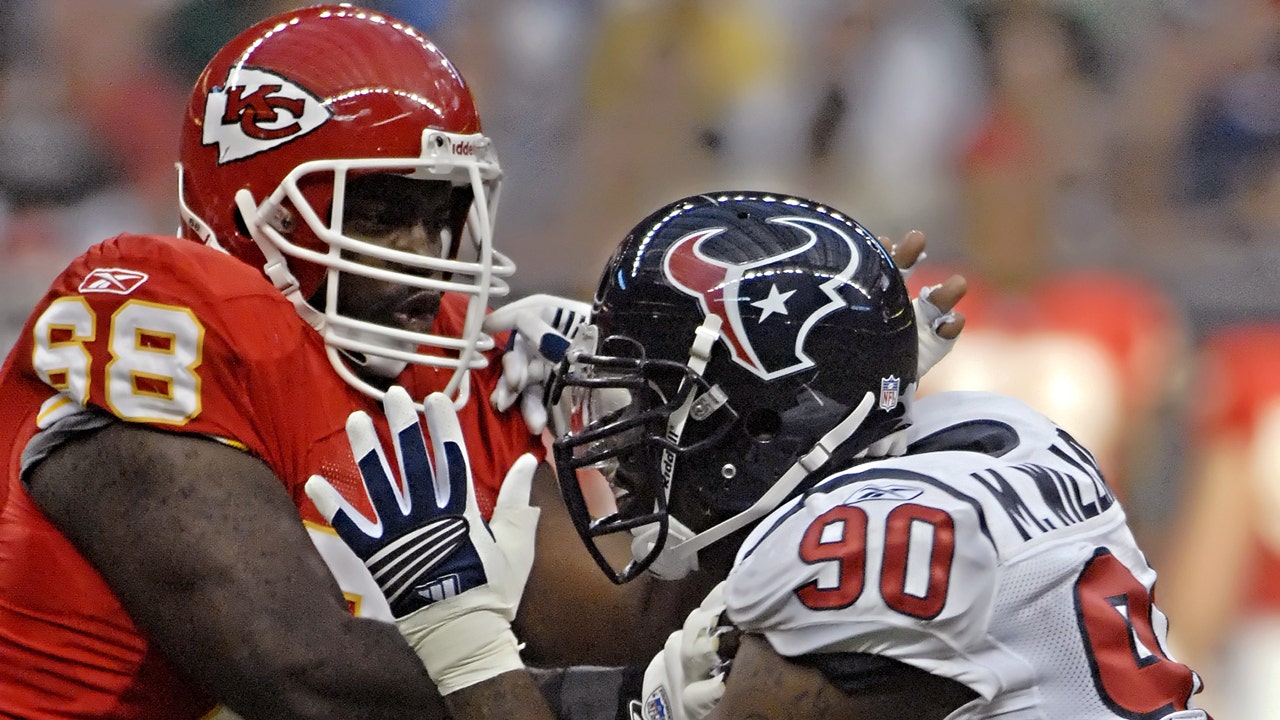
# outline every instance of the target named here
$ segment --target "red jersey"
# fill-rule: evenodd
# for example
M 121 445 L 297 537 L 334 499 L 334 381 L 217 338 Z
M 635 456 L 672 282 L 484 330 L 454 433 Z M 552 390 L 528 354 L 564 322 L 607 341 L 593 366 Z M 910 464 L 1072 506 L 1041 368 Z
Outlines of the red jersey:
M 391 619 L 386 603 L 362 564 L 329 528 L 302 490 L 310 474 L 322 474 L 359 509 L 370 510 L 345 434 L 346 418 L 354 410 L 366 410 L 386 430 L 378 403 L 347 385 L 331 368 L 322 340 L 257 270 L 228 255 L 190 241 L 168 237 L 121 235 L 91 248 L 63 271 L 37 306 L 0 372 L 0 445 L 5 451 L 5 482 L 0 485 L 0 716 L 31 718 L 197 718 L 215 709 L 215 702 L 183 682 L 137 630 L 99 574 L 42 514 L 21 483 L 22 453 L 32 438 L 58 421 L 96 407 L 124 420 L 173 431 L 211 436 L 238 446 L 265 462 L 288 489 L 309 532 L 357 614 Z M 459 411 L 483 514 L 489 515 L 504 473 L 522 452 L 545 453 L 539 438 L 530 435 L 518 413 L 499 415 L 486 400 L 501 375 L 497 359 L 485 370 L 471 372 L 470 401 Z M 397 379 L 416 399 L 443 388 L 452 371 L 414 365 Z M 460 327 L 466 304 L 446 296 L 435 325 L 437 333 Z

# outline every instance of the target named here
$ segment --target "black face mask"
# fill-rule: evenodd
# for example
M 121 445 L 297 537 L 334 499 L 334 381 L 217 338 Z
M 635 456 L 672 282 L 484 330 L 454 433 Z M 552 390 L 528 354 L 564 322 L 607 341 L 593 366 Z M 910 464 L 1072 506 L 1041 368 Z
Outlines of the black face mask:
M 628 582 L 649 567 L 663 549 L 669 525 L 667 479 L 670 475 L 669 465 L 718 441 L 732 426 L 737 418 L 727 406 L 717 410 L 722 430 L 692 443 L 670 436 L 670 418 L 692 398 L 711 390 L 707 383 L 682 364 L 668 361 L 645 360 L 637 345 L 622 338 L 608 338 L 603 344 L 603 352 L 564 360 L 552 378 L 549 396 L 553 404 L 561 401 L 566 393 L 577 393 L 570 428 L 552 444 L 561 489 L 575 526 L 600 568 L 616 583 Z M 629 559 L 621 569 L 599 546 L 596 538 L 657 524 L 657 539 L 645 557 Z M 595 492 L 612 494 L 613 504 L 602 512 L 587 499 Z

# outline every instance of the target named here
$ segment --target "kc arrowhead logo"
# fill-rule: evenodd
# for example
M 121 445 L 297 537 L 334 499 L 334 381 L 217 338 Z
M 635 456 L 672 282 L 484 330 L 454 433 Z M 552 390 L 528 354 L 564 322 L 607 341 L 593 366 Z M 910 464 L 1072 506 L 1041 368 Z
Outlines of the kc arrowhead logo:
M 202 142 L 206 145 L 218 145 L 218 165 L 246 158 L 278 146 L 315 130 L 331 118 L 331 112 L 314 94 L 286 78 L 267 70 L 244 67 L 233 67 L 224 85 L 212 89 L 206 97 Z

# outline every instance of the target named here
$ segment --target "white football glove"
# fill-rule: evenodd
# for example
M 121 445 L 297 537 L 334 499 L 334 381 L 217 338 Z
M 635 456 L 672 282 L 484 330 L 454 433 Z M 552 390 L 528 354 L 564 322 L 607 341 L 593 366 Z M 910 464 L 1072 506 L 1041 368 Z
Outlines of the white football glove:
M 950 352 L 958 338 L 945 338 L 940 336 L 937 331 L 944 324 L 956 319 L 954 312 L 943 312 L 929 300 L 931 294 L 942 285 L 935 285 L 922 288 L 918 297 L 913 300 L 913 308 L 916 316 L 918 341 L 917 379 L 921 378 Z
M 424 663 L 443 696 L 503 673 L 524 667 L 511 625 L 532 565 L 535 533 L 539 510 L 529 505 L 531 482 L 538 461 L 529 453 L 515 461 L 502 484 L 491 520 L 486 524 L 479 512 L 462 432 L 453 404 L 444 393 L 432 393 L 423 405 L 436 466 L 428 455 L 415 406 L 405 390 L 395 385 L 385 394 L 384 407 L 404 485 L 395 480 L 370 417 L 362 411 L 350 414 L 346 431 L 376 517 L 372 522 L 349 504 L 322 476 L 312 476 L 304 487 L 309 496 L 340 537 L 366 565 L 386 597 L 401 632 Z
M 917 323 L 918 343 L 917 381 L 921 378 L 951 351 L 957 338 L 943 338 L 936 333 L 942 325 L 957 319 L 953 311 L 943 312 L 929 300 L 930 295 L 941 286 L 936 285 L 923 288 L 913 303 Z M 904 283 L 927 256 L 924 246 L 924 235 L 918 231 L 910 231 L 900 243 L 893 243 L 887 236 L 878 237 L 880 243 L 894 258 Z M 917 254 L 905 248 L 909 245 L 921 247 Z
M 508 410 L 519 399 L 521 412 L 531 433 L 540 434 L 547 425 L 547 410 L 544 403 L 544 386 L 553 369 L 563 358 L 575 331 L 588 320 L 591 308 L 589 303 L 547 294 L 535 294 L 510 303 L 490 313 L 482 324 L 484 332 L 491 334 L 507 330 L 513 331 L 508 347 L 502 358 L 503 369 L 501 380 L 489 399 L 498 411 Z
M 721 617 L 725 607 L 723 596 L 723 582 L 709 593 L 700 606 L 690 613 L 681 629 L 669 636 L 663 650 L 651 661 L 644 675 L 642 690 L 644 720 L 703 720 L 725 693 L 724 678 L 728 665 L 718 654 L 719 638 L 730 626 L 722 624 Z

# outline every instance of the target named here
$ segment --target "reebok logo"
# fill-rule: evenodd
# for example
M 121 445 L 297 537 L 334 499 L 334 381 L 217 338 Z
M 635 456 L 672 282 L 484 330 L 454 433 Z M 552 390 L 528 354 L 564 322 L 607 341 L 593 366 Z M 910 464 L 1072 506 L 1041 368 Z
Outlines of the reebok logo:
M 877 500 L 888 500 L 898 502 L 904 502 L 912 500 L 923 494 L 922 490 L 910 487 L 887 485 L 880 486 L 874 485 L 867 485 L 859 489 L 848 502 L 848 504 Z
M 78 287 L 80 293 L 91 293 L 96 292 L 126 295 L 131 293 L 148 280 L 149 276 L 142 272 L 118 268 L 97 268 L 88 273 Z

